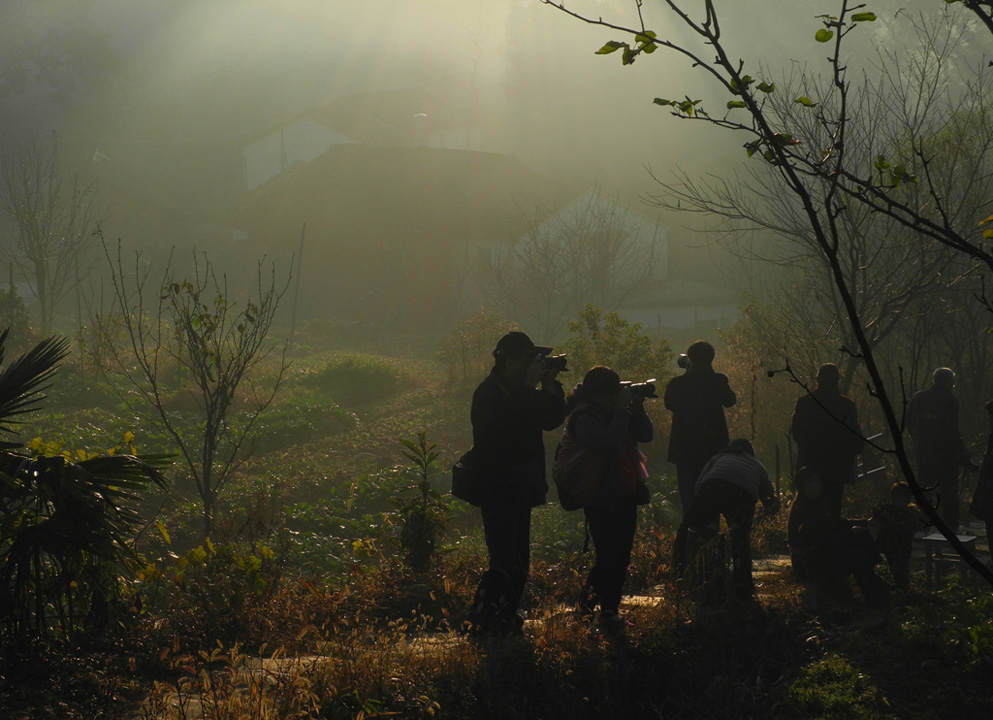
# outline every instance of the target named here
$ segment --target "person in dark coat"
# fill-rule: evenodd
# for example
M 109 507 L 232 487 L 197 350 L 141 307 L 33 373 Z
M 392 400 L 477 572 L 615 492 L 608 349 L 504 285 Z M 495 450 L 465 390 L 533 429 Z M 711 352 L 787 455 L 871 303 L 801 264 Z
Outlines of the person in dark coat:
M 728 444 L 729 436 L 724 409 L 736 404 L 736 395 L 730 387 L 727 376 L 714 371 L 712 365 L 716 352 L 710 343 L 700 340 L 690 345 L 686 354 L 686 372 L 668 382 L 664 396 L 664 405 L 672 414 L 672 424 L 667 459 L 676 466 L 677 482 L 682 510 L 684 515 L 690 506 L 700 473 L 707 461 Z
M 828 363 L 819 367 L 814 390 L 796 401 L 789 432 L 797 446 L 796 469 L 803 467 L 816 471 L 821 480 L 821 497 L 834 517 L 841 518 L 844 485 L 854 485 L 857 475 L 857 455 L 863 451 L 864 443 L 856 406 L 852 400 L 841 393 L 839 386 L 840 372 L 836 364 Z
M 567 400 L 571 410 L 565 429 L 579 445 L 604 456 L 602 480 L 592 501 L 583 508 L 587 526 L 595 548 L 595 562 L 584 587 L 581 605 L 590 613 L 599 605 L 599 624 L 608 629 L 620 629 L 626 624 L 618 611 L 629 564 L 636 529 L 637 505 L 648 503 L 646 460 L 637 446 L 637 442 L 650 442 L 654 435 L 654 426 L 644 407 L 645 398 L 621 383 L 617 373 L 607 367 L 599 366 L 590 369 Z
M 758 501 L 762 502 L 763 510 L 771 515 L 779 511 L 780 503 L 766 469 L 754 455 L 754 448 L 749 440 L 740 438 L 731 441 L 725 449 L 710 459 L 704 467 L 698 480 L 696 494 L 678 529 L 674 545 L 674 562 L 678 575 L 683 576 L 688 557 L 689 536 L 708 537 L 717 534 L 719 517 L 723 516 L 728 524 L 732 565 L 732 582 L 738 599 L 749 599 L 754 593 L 750 544 L 750 534 Z
M 975 517 L 983 521 L 985 525 L 987 542 L 993 561 L 993 399 L 985 404 L 990 429 L 985 454 L 980 469 L 976 487 L 970 507 L 970 513 Z
M 518 633 L 524 621 L 517 613 L 529 572 L 531 509 L 545 502 L 548 487 L 545 475 L 545 452 L 542 431 L 550 431 L 562 425 L 567 413 L 564 392 L 554 370 L 548 370 L 544 361 L 551 351 L 550 347 L 536 346 L 526 334 L 516 331 L 502 336 L 493 353 L 496 365 L 474 392 L 471 409 L 475 462 L 482 476 L 482 497 L 480 507 L 490 564 L 482 576 L 469 612 L 469 633 L 476 635 Z
M 950 368 L 938 368 L 933 373 L 932 386 L 915 394 L 908 404 L 906 414 L 906 424 L 911 436 L 917 466 L 918 480 L 923 487 L 937 488 L 937 509 L 943 521 L 952 532 L 958 532 L 960 515 L 959 484 L 959 473 L 961 467 L 974 468 L 959 429 L 959 403 L 953 392 L 955 384 L 955 374 Z

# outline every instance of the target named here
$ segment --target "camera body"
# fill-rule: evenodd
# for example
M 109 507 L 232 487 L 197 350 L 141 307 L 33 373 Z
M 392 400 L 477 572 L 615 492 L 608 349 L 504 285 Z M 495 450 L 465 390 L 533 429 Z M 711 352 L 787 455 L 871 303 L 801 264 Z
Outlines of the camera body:
M 566 353 L 552 356 L 541 356 L 541 360 L 544 362 L 546 370 L 559 373 L 568 371 L 567 360 Z
M 630 381 L 621 381 L 622 387 L 628 387 L 634 395 L 646 399 L 659 397 L 656 393 L 655 378 L 637 384 Z
M 686 370 L 689 366 L 689 358 L 687 354 L 683 353 L 677 357 L 677 364 L 679 368 Z

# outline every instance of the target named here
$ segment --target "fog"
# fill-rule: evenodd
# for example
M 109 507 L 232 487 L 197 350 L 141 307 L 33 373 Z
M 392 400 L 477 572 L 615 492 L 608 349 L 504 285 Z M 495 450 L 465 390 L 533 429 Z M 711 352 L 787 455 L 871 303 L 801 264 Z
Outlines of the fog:
M 596 56 L 594 51 L 618 33 L 585 24 L 531 0 L 6 0 L 1 11 L 0 132 L 7 146 L 34 136 L 58 139 L 61 159 L 96 180 L 107 211 L 105 234 L 144 249 L 194 245 L 240 261 L 266 252 L 287 264 L 305 224 L 310 260 L 342 265 L 342 227 L 375 258 L 398 251 L 398 263 L 379 262 L 380 286 L 409 271 L 409 257 L 496 242 L 472 226 L 482 195 L 502 204 L 492 234 L 509 238 L 536 204 L 563 204 L 593 185 L 628 208 L 653 187 L 647 168 L 664 177 L 676 165 L 690 173 L 731 172 L 745 160 L 735 135 L 674 118 L 651 102 L 656 97 L 706 97 L 713 89 L 685 58 L 661 52 L 623 68 L 617 56 Z M 384 155 L 375 173 L 368 157 L 347 160 L 375 175 L 376 181 L 316 174 L 317 159 L 307 158 L 308 183 L 327 184 L 311 203 L 337 208 L 324 226 L 309 207 L 292 207 L 288 197 L 273 205 L 281 175 L 267 176 L 259 189 L 248 176 L 249 147 L 276 132 L 285 144 L 288 124 L 317 109 L 371 93 L 374 110 L 415 92 L 425 108 L 398 102 L 400 121 L 364 106 L 370 126 L 446 122 L 448 135 L 431 159 Z M 791 0 L 743 0 L 729 4 L 724 21 L 731 49 L 750 63 L 763 62 L 772 74 L 790 65 L 823 62 L 823 49 L 810 41 L 824 4 Z M 506 182 L 487 185 L 472 175 L 437 185 L 438 197 L 424 199 L 392 225 L 371 223 L 363 229 L 354 216 L 391 214 L 412 193 L 427 193 L 439 168 L 471 166 L 441 149 L 500 155 L 520 164 L 505 168 Z M 568 7 L 628 24 L 638 22 L 635 4 L 624 0 L 583 0 Z M 894 34 L 894 12 L 907 2 L 883 2 L 880 22 L 861 33 L 864 48 Z M 663 218 L 670 255 L 694 243 L 677 220 Z M 412 238 L 447 233 L 446 243 L 411 249 Z M 345 280 L 360 277 L 350 268 L 340 278 L 342 308 L 355 300 Z M 466 257 L 445 284 L 468 285 Z M 369 190 L 335 207 L 334 201 L 347 194 L 340 183 Z M 647 2 L 646 21 L 660 33 L 688 31 L 656 25 Z M 314 292 L 308 302 L 312 313 L 328 305 Z M 492 179 L 498 172 L 481 166 L 478 173 Z M 325 161 L 327 173 L 344 165 Z

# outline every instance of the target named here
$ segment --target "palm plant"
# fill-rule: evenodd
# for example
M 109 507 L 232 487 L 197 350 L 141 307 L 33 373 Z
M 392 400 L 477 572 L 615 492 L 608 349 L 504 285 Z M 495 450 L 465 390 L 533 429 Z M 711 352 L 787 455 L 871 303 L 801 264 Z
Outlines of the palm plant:
M 132 452 L 46 456 L 23 450 L 23 444 L 0 440 L 0 633 L 11 637 L 65 635 L 80 629 L 102 626 L 109 621 L 121 587 L 120 575 L 136 558 L 132 542 L 141 520 L 134 507 L 141 489 L 152 483 L 164 488 L 163 468 L 169 463 L 167 456 L 136 457 Z M 14 434 L 22 415 L 38 410 L 45 391 L 70 347 L 66 339 L 48 338 L 8 365 L 0 374 L 0 432 Z M 0 367 L 8 331 L 0 332 Z

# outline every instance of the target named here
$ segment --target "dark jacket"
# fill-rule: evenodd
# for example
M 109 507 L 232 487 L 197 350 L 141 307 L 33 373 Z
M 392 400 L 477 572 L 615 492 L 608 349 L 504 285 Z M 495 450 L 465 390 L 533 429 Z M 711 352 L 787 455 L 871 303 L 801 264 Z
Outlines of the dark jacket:
M 864 443 L 855 402 L 835 390 L 818 388 L 809 395 L 800 397 L 796 402 L 790 425 L 790 434 L 797 445 L 796 467 L 816 468 L 826 476 L 838 478 L 849 484 L 854 483 L 856 478 L 856 456 L 864 450 Z
M 710 367 L 692 367 L 683 374 L 672 379 L 667 385 L 664 398 L 665 407 L 671 411 L 673 415 L 668 454 L 668 460 L 674 463 L 707 460 L 728 445 L 729 435 L 723 408 L 733 406 L 736 402 L 736 395 L 730 387 L 727 376 L 716 372 Z
M 915 394 L 909 403 L 907 409 L 906 423 L 911 435 L 915 454 L 919 463 L 947 463 L 959 466 L 969 464 L 969 455 L 959 430 L 959 403 L 952 391 L 933 386 Z
M 608 455 L 602 483 L 593 504 L 609 509 L 614 507 L 619 492 L 620 452 L 637 453 L 637 442 L 650 442 L 654 436 L 654 426 L 643 405 L 635 404 L 631 410 L 620 408 L 611 413 L 591 404 L 582 404 L 569 417 L 570 431 L 578 444 Z
M 544 504 L 548 487 L 545 477 L 545 451 L 542 433 L 556 428 L 562 424 L 567 414 L 564 392 L 560 383 L 556 382 L 548 389 L 536 389 L 510 383 L 495 367 L 474 392 L 471 409 L 475 460 L 483 476 L 483 503 L 497 502 L 533 505 Z
M 978 475 L 977 484 L 970 507 L 970 514 L 986 522 L 993 522 L 993 433 L 991 433 L 984 458 Z
M 742 453 L 722 452 L 711 458 L 704 467 L 696 486 L 698 493 L 703 485 L 714 480 L 722 480 L 741 488 L 757 501 L 761 500 L 764 504 L 776 504 L 778 509 L 778 500 L 766 469 L 754 456 Z

